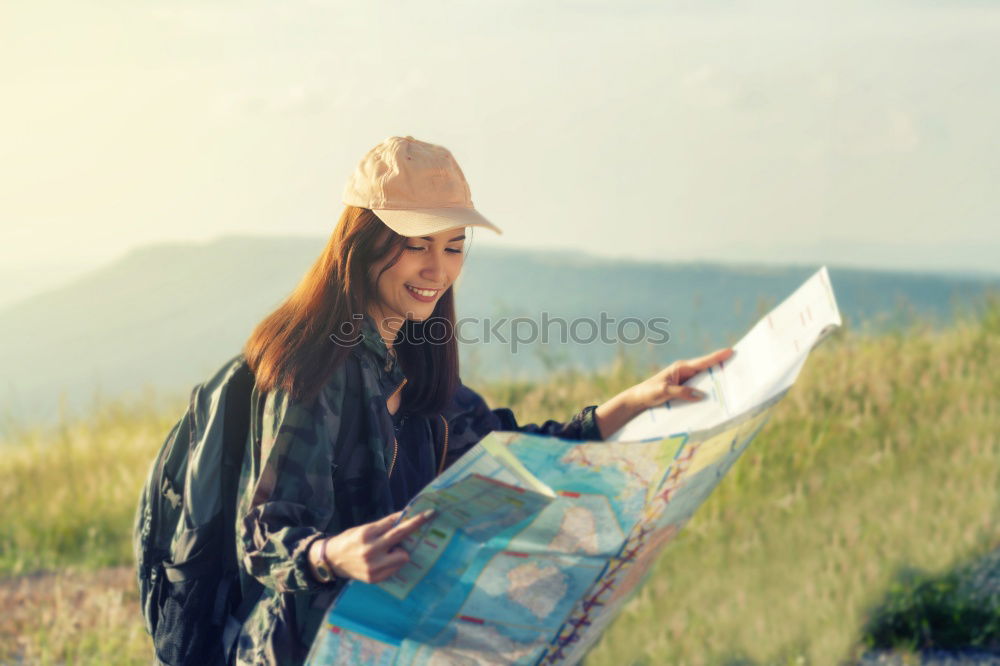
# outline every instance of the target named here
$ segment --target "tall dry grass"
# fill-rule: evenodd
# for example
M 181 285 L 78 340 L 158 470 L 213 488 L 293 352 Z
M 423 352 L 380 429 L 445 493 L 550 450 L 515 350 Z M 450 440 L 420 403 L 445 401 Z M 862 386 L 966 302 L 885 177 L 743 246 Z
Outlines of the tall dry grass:
M 168 400 L 166 405 L 150 393 L 135 400 L 99 403 L 90 415 L 81 419 L 66 418 L 53 428 L 24 429 L 0 445 L 0 538 L 0 576 L 62 567 L 93 568 L 125 563 L 131 559 L 130 524 L 134 514 L 139 489 L 155 451 L 182 410 L 180 400 Z

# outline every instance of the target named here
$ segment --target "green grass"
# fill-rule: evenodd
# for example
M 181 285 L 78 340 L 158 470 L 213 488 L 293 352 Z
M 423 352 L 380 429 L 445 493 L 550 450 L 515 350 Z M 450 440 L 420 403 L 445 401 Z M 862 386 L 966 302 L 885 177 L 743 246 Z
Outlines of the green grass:
M 865 629 L 905 570 L 918 569 L 937 577 L 1000 544 L 1000 365 L 1000 305 L 994 303 L 984 316 L 935 332 L 917 327 L 876 338 L 842 332 L 815 351 L 798 382 L 750 448 L 657 563 L 649 579 L 587 659 L 588 666 L 631 664 L 838 663 L 867 648 Z M 0 663 L 18 654 L 43 663 L 145 663 L 150 658 L 127 575 L 117 583 L 101 582 L 106 566 L 131 564 L 131 524 L 138 491 L 156 449 L 182 410 L 182 401 L 150 398 L 101 406 L 87 419 L 68 422 L 52 430 L 26 430 L 0 448 L 0 595 L 32 570 L 59 570 L 58 581 L 94 581 L 76 603 L 31 602 L 38 594 L 28 593 L 30 618 L 16 628 L 0 619 Z M 493 406 L 510 405 L 522 422 L 566 417 L 582 405 L 595 403 L 645 376 L 651 369 L 625 359 L 601 375 L 559 372 L 543 385 L 525 382 L 477 386 Z
M 873 648 L 880 649 L 928 650 L 951 650 L 971 648 L 1000 651 L 1000 549 L 952 570 L 937 574 L 911 570 L 902 571 L 870 615 L 864 630 L 864 643 Z

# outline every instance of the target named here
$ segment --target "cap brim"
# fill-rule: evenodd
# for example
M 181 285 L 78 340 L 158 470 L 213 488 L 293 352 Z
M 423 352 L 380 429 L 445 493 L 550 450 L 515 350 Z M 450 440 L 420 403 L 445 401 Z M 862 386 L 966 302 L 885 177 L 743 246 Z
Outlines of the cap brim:
M 501 230 L 473 208 L 453 208 L 417 209 L 398 210 L 394 209 L 371 209 L 374 214 L 396 233 L 408 237 L 417 237 L 436 233 L 450 229 L 472 226 L 486 228 L 502 235 Z

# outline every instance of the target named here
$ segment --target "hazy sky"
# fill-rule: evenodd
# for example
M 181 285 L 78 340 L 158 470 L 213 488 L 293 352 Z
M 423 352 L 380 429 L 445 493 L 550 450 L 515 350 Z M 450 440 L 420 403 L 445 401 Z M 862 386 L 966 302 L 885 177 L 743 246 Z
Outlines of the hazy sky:
M 0 4 L 0 65 L 3 87 L 0 181 L 0 259 L 5 267 L 93 264 L 149 242 L 203 239 L 231 233 L 328 235 L 339 211 L 341 190 L 348 174 L 367 149 L 391 134 L 410 135 L 451 148 L 467 175 L 477 208 L 506 231 L 500 239 L 478 238 L 477 243 L 579 249 L 606 255 L 808 262 L 853 260 L 870 265 L 997 269 L 1000 246 L 1000 84 L 1000 4 L 989 2 L 703 2 L 423 0 L 417 2 L 247 1 L 21 0 Z

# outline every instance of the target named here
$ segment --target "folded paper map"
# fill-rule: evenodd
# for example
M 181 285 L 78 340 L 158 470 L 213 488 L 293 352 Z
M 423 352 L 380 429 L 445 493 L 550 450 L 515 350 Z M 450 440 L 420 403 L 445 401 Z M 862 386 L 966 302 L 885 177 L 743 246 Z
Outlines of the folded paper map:
M 669 404 L 643 412 L 606 442 L 582 442 L 511 432 L 492 432 L 413 499 L 406 509 L 406 516 L 434 507 L 436 516 L 403 544 L 411 559 L 391 578 L 379 584 L 349 582 L 329 611 L 309 653 L 309 664 L 572 664 L 580 660 L 634 592 L 665 545 L 670 542 L 754 438 L 767 419 L 771 408 L 791 388 L 811 349 L 842 322 L 825 267 L 753 327 L 734 347 L 735 353 L 728 361 L 687 381 L 708 395 L 702 402 Z

